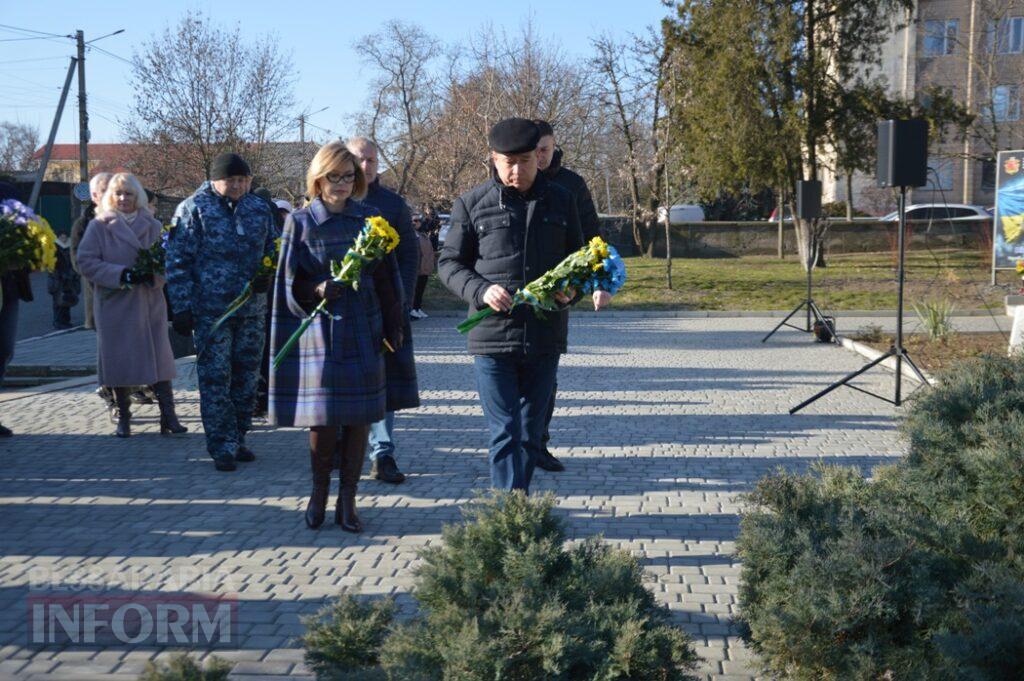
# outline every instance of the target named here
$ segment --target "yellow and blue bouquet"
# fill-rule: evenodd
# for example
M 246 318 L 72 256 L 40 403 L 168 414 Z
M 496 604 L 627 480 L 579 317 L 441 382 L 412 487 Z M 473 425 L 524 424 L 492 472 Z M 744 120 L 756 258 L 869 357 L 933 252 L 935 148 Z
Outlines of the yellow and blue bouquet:
M 0 273 L 12 270 L 27 269 L 33 271 L 53 271 L 56 266 L 56 236 L 45 218 L 38 216 L 27 206 L 15 199 L 6 199 L 0 203 Z
M 572 291 L 590 293 L 599 290 L 615 295 L 626 281 L 625 265 L 615 248 L 596 236 L 588 244 L 566 258 L 554 268 L 517 291 L 513 296 L 513 307 L 522 304 L 530 304 L 537 316 L 543 317 L 543 311 L 557 311 L 561 307 L 554 296 L 558 293 L 569 295 Z M 494 309 L 486 307 L 469 317 L 456 327 L 460 333 L 466 333 L 490 316 L 496 313 Z
M 399 235 L 386 219 L 380 216 L 366 218 L 364 226 L 354 242 L 340 262 L 331 262 L 332 280 L 357 290 L 364 267 L 381 259 L 394 250 L 399 242 Z M 281 348 L 273 362 L 273 367 L 277 368 L 312 322 L 316 315 L 325 312 L 327 301 L 325 298 L 302 322 L 298 328 Z

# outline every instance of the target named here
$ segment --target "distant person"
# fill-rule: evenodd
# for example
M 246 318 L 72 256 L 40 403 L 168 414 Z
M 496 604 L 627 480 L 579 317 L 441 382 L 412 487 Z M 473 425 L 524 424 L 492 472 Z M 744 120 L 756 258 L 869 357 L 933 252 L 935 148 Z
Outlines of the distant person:
M 348 140 L 347 147 L 356 157 L 367 181 L 367 191 L 363 202 L 377 210 L 396 229 L 400 240 L 395 252 L 402 285 L 399 295 L 403 302 L 403 347 L 395 353 L 386 353 L 385 358 L 387 374 L 388 408 L 384 417 L 370 427 L 369 439 L 372 477 L 387 483 L 399 484 L 405 481 L 405 475 L 398 469 L 394 433 L 395 411 L 420 406 L 419 393 L 409 312 L 419 266 L 419 248 L 415 231 L 412 227 L 411 212 L 406 202 L 400 195 L 381 185 L 378 173 L 378 150 L 372 141 L 364 137 L 355 137 Z
M 48 292 L 52 299 L 53 317 L 53 327 L 57 330 L 65 330 L 72 327 L 71 318 L 71 310 L 78 302 L 81 289 L 81 279 L 78 273 L 73 269 L 70 251 L 70 241 L 68 235 L 62 234 L 56 238 L 55 251 L 56 259 L 54 271 L 47 273 Z
M 82 239 L 89 224 L 95 216 L 97 208 L 107 188 L 112 173 L 102 172 L 93 176 L 89 183 L 90 201 L 84 204 L 82 213 L 73 223 L 70 234 L 70 252 L 72 267 L 81 275 L 77 262 L 77 252 Z M 93 298 L 93 284 L 86 279 L 82 279 L 82 294 L 84 306 L 84 317 L 83 326 L 87 329 L 94 329 Z
M 196 362 L 201 413 L 208 451 L 217 471 L 235 471 L 237 462 L 255 462 L 256 455 L 246 446 L 245 437 L 250 428 L 255 407 L 260 363 L 263 354 L 265 314 L 271 277 L 255 277 L 265 256 L 273 252 L 276 235 L 273 212 L 266 201 L 249 192 L 253 175 L 247 162 L 236 153 L 222 153 L 211 162 L 210 178 L 176 208 L 168 243 L 166 258 L 167 279 L 173 311 L 173 328 L 179 334 L 192 337 L 198 353 Z M 212 327 L 251 281 L 255 294 L 212 334 Z
M 176 416 L 171 382 L 176 371 L 168 334 L 166 305 L 162 290 L 164 279 L 151 272 L 142 272 L 134 268 L 140 250 L 148 248 L 162 238 L 162 225 L 148 211 L 144 189 L 132 174 L 120 173 L 113 176 L 101 201 L 97 215 L 88 225 L 78 250 L 78 262 L 83 275 L 94 284 L 96 296 L 97 366 L 99 383 L 112 388 L 118 408 L 117 437 L 131 437 L 130 393 L 135 386 L 152 385 L 160 406 L 160 434 L 179 434 L 187 431 Z
M 417 229 L 417 238 L 419 243 L 420 255 L 419 266 L 415 292 L 413 299 L 411 315 L 414 319 L 426 319 L 429 315 L 422 309 L 424 293 L 430 276 L 434 271 L 436 254 L 433 246 L 425 231 L 425 227 L 420 223 Z
M 542 120 L 533 120 L 540 131 L 541 136 L 537 148 L 537 161 L 540 172 L 550 181 L 563 187 L 572 194 L 580 221 L 581 228 L 585 243 L 600 235 L 600 225 L 597 211 L 584 178 L 562 165 L 563 152 L 556 144 L 553 127 L 547 122 Z M 550 438 L 550 424 L 553 414 L 557 389 L 557 378 L 552 390 L 552 396 L 546 417 L 543 438 L 543 450 L 537 461 L 537 466 L 549 472 L 558 472 L 566 470 L 564 466 L 550 451 L 548 445 Z M 592 296 L 594 309 L 599 310 L 610 303 L 612 296 L 604 291 L 595 291 Z

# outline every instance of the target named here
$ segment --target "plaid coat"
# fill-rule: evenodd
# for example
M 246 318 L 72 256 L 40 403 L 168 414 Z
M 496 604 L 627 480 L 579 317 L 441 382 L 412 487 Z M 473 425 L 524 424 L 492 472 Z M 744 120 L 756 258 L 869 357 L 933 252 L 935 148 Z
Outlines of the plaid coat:
M 272 421 L 278 425 L 299 427 L 348 425 L 372 423 L 384 418 L 386 407 L 386 381 L 383 351 L 383 323 L 372 274 L 363 271 L 358 292 L 347 287 L 341 296 L 327 305 L 328 315 L 318 315 L 280 366 L 271 370 L 269 386 L 269 411 Z M 300 302 L 294 295 L 295 281 L 321 282 L 330 278 L 330 262 L 341 260 L 362 228 L 367 217 L 377 214 L 368 205 L 349 199 L 342 214 L 331 214 L 318 198 L 308 206 L 293 213 L 286 222 L 274 288 L 271 339 L 271 357 L 275 356 L 316 303 Z M 394 266 L 394 286 L 401 291 Z

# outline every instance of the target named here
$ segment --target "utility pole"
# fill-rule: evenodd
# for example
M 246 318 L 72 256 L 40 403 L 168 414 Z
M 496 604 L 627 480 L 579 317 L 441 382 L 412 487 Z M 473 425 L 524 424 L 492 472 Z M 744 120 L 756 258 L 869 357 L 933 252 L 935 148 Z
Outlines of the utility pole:
M 41 190 L 41 186 L 48 164 L 71 83 L 77 61 L 76 57 L 71 59 L 65 81 L 44 152 L 36 178 L 34 182 L 28 205 L 34 210 Z
M 79 102 L 79 156 L 80 182 L 87 183 L 89 178 L 88 155 L 88 146 L 89 136 L 85 78 L 85 49 L 84 34 L 82 30 L 77 30 L 75 36 L 77 47 L 77 54 Z

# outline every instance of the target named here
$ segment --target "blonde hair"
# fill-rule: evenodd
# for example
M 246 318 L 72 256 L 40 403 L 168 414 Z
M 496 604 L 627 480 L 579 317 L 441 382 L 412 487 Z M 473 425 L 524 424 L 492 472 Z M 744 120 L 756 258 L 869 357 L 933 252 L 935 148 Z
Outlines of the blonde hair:
M 340 171 L 342 165 L 348 161 L 352 164 L 356 177 L 353 185 L 352 198 L 361 199 L 365 196 L 367 189 L 366 179 L 357 157 L 340 141 L 335 141 L 322 146 L 313 158 L 306 175 L 307 194 L 310 200 L 320 196 L 322 179 L 328 174 Z
M 114 194 L 117 187 L 126 186 L 132 190 L 136 197 L 136 210 L 146 210 L 148 213 L 148 198 L 144 189 L 138 179 L 133 175 L 129 173 L 117 173 L 111 177 L 100 203 L 102 209 L 111 211 L 116 210 L 116 201 Z
M 110 172 L 99 172 L 90 180 L 89 184 L 90 192 L 96 191 L 102 182 L 109 185 L 109 181 L 114 174 Z

